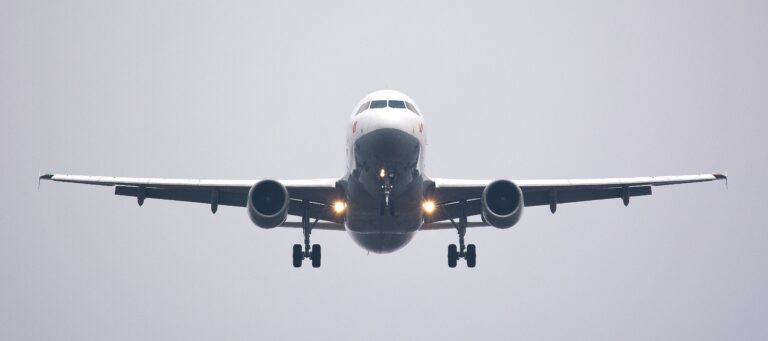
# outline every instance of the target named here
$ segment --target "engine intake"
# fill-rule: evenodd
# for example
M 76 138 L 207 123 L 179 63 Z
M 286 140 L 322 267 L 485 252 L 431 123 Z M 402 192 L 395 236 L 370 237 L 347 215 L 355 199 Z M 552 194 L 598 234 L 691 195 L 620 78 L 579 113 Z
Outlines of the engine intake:
M 486 186 L 482 194 L 481 200 L 482 208 L 482 216 L 485 221 L 494 227 L 503 229 L 511 227 L 518 222 L 522 214 L 524 203 L 522 190 L 512 182 L 508 180 L 496 180 Z
M 253 223 L 262 228 L 268 229 L 276 227 L 284 223 L 287 217 L 290 199 L 287 189 L 280 182 L 273 180 L 262 180 L 255 184 L 249 191 L 247 203 L 248 214 Z

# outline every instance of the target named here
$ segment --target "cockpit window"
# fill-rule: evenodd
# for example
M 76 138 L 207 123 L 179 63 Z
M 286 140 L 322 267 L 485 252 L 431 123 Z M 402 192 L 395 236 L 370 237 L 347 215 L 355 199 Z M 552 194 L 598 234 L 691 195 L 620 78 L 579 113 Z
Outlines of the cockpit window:
M 368 109 L 370 102 L 365 102 L 365 103 L 361 105 L 361 106 L 358 110 L 356 115 L 357 115 L 364 111 Z
M 390 107 L 388 108 L 401 109 L 407 109 L 416 114 L 421 115 L 412 103 L 400 100 L 375 100 L 368 102 L 364 103 L 358 110 L 357 114 L 361 113 L 367 109 L 376 109 Z
M 412 111 L 414 113 L 419 114 L 414 105 L 409 102 L 405 102 L 405 104 L 408 110 Z
M 383 108 L 387 107 L 387 101 L 385 100 L 373 100 L 375 101 L 371 101 L 370 108 L 371 109 Z

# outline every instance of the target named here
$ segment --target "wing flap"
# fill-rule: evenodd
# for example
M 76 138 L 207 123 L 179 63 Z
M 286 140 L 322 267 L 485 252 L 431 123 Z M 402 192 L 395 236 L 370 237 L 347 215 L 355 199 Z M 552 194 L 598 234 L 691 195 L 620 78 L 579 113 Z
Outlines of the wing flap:
M 213 195 L 212 190 L 208 189 L 168 188 L 154 188 L 150 187 L 144 189 L 144 195 L 146 198 L 202 203 L 211 204 Z M 218 198 L 218 205 L 245 207 L 247 203 L 247 192 L 239 191 L 219 191 Z M 125 186 L 117 186 L 115 189 L 115 195 L 124 196 L 138 197 L 139 191 L 139 187 Z
M 525 206 L 535 206 L 550 205 L 550 209 L 554 212 L 557 204 L 621 198 L 626 200 L 634 196 L 647 196 L 652 194 L 652 186 L 661 186 L 721 180 L 727 180 L 727 176 L 719 173 L 692 175 L 621 178 L 587 179 L 526 180 L 513 180 L 523 192 Z M 461 212 L 458 202 L 463 200 L 467 201 L 467 216 L 481 214 L 480 198 L 484 189 L 492 181 L 486 180 L 432 179 L 436 185 L 432 196 L 438 204 L 438 211 L 425 223 L 430 224 L 441 221 L 458 218 Z
M 343 224 L 344 220 L 343 216 L 334 214 L 330 207 L 330 206 L 318 202 L 308 201 L 309 205 L 309 217 L 313 219 L 319 219 L 339 224 Z M 302 200 L 290 199 L 288 214 L 296 216 L 302 216 L 303 212 Z
M 320 230 L 341 231 L 345 231 L 345 227 L 343 223 L 332 222 L 320 221 L 313 225 L 312 230 Z M 286 222 L 280 225 L 280 227 L 293 228 L 303 228 L 302 223 L 294 221 L 289 221 L 291 222 Z
M 425 215 L 425 223 L 428 224 L 435 222 L 452 219 L 456 219 L 461 216 L 461 204 L 458 202 L 451 202 L 438 205 L 436 211 L 431 215 Z M 466 212 L 467 216 L 479 215 L 481 212 L 481 200 L 478 198 L 467 200 Z
M 440 222 L 426 223 L 419 229 L 420 231 L 437 230 L 447 230 L 445 229 L 455 230 L 456 228 L 451 221 L 441 221 Z M 467 223 L 467 228 L 484 227 L 490 227 L 491 225 L 481 221 L 471 221 Z
M 138 197 L 141 204 L 145 198 L 201 203 L 211 205 L 211 209 L 214 213 L 218 205 L 245 207 L 247 203 L 248 190 L 260 180 L 181 179 L 143 178 L 96 176 L 54 174 L 46 174 L 38 177 L 42 180 L 104 186 L 114 186 L 116 195 L 123 196 Z M 338 199 L 339 195 L 336 188 L 337 179 L 308 179 L 304 180 L 277 180 L 288 189 L 290 200 L 289 215 L 301 215 L 300 202 L 304 200 L 310 202 L 310 218 L 317 218 L 337 223 L 344 222 L 329 209 L 334 200 Z
M 594 188 L 574 189 L 557 190 L 556 203 L 569 203 L 598 200 L 622 198 L 623 194 L 623 190 L 620 186 L 616 188 L 612 188 L 598 189 Z M 550 190 L 524 190 L 524 203 L 526 207 L 531 206 L 550 205 Z M 628 187 L 628 193 L 630 197 L 639 196 L 646 196 L 652 194 L 651 186 L 640 186 L 636 187 Z

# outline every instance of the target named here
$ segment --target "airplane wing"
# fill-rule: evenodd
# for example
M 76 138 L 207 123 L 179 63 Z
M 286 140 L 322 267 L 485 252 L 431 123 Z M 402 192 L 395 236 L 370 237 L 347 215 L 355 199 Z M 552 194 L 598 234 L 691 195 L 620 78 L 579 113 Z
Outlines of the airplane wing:
M 136 197 L 140 206 L 146 198 L 202 203 L 210 205 L 212 212 L 216 212 L 219 205 L 246 207 L 248 192 L 259 180 L 224 180 L 139 178 L 75 175 L 52 174 L 41 175 L 39 180 L 44 180 L 114 187 L 116 195 Z M 328 209 L 337 195 L 336 185 L 337 179 L 313 179 L 309 180 L 277 180 L 287 188 L 290 198 L 289 215 L 301 216 L 302 212 L 301 202 L 306 199 L 310 204 L 310 218 L 322 220 L 336 224 L 317 224 L 318 229 L 342 230 L 343 219 L 335 215 Z M 284 226 L 293 227 L 291 222 L 286 222 Z
M 652 195 L 652 186 L 658 186 L 702 182 L 717 180 L 727 180 L 727 176 L 719 173 L 693 175 L 623 178 L 545 180 L 512 180 L 515 184 L 519 186 L 523 193 L 524 207 L 548 205 L 553 214 L 558 204 L 619 198 L 628 206 L 630 197 Z M 483 180 L 431 179 L 435 182 L 434 199 L 438 205 L 436 212 L 425 223 L 425 229 L 432 229 L 453 228 L 452 224 L 441 224 L 437 222 L 458 218 L 460 214 L 460 201 L 467 201 L 467 214 L 471 216 L 481 214 L 481 207 L 480 198 L 484 189 L 492 181 Z

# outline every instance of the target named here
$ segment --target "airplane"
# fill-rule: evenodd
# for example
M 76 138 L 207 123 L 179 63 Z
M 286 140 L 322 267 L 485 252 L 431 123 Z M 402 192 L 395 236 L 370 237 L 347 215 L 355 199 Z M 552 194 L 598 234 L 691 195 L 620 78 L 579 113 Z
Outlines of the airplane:
M 652 195 L 652 186 L 657 186 L 723 180 L 727 181 L 727 175 L 716 173 L 693 175 L 621 178 L 542 180 L 470 180 L 431 178 L 425 172 L 426 129 L 422 112 L 410 97 L 395 90 L 379 90 L 366 95 L 354 108 L 348 124 L 346 143 L 346 173 L 342 178 L 297 180 L 217 180 L 138 178 L 52 174 L 41 175 L 38 179 L 92 185 L 113 186 L 115 195 L 135 197 L 140 207 L 147 198 L 191 202 L 207 204 L 215 215 L 219 205 L 245 207 L 252 223 L 261 228 L 290 227 L 302 229 L 305 243 L 292 245 L 292 266 L 301 267 L 304 259 L 309 259 L 313 268 L 321 267 L 321 246 L 310 242 L 312 230 L 346 231 L 359 246 L 373 253 L 391 253 L 406 246 L 419 230 L 454 229 L 458 232 L 458 244 L 449 244 L 447 254 L 448 266 L 454 268 L 462 258 L 470 269 L 476 267 L 477 253 L 475 244 L 465 244 L 466 229 L 470 227 L 489 227 L 508 229 L 518 223 L 525 207 L 548 205 L 553 215 L 559 204 L 608 199 L 621 199 L 626 207 L 631 197 Z M 288 215 L 302 218 L 300 222 L 287 220 Z M 468 217 L 477 217 L 481 221 L 469 221 Z

